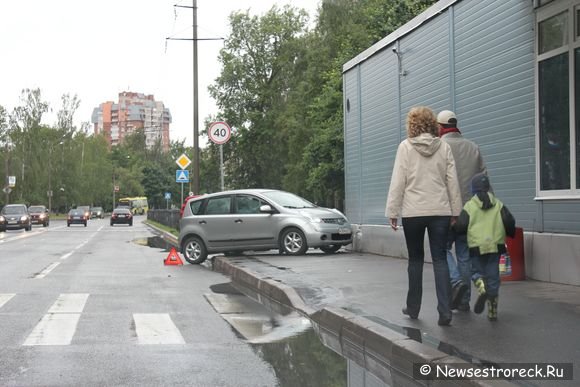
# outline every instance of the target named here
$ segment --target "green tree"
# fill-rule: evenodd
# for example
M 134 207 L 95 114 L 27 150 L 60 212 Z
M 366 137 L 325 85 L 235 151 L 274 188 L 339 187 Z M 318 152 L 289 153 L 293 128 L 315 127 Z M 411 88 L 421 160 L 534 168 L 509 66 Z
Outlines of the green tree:
M 224 150 L 229 188 L 250 187 L 281 187 L 287 160 L 287 128 L 280 118 L 288 99 L 289 92 L 297 76 L 295 64 L 301 53 L 300 37 L 304 34 L 308 16 L 303 12 L 287 6 L 282 9 L 274 7 L 262 17 L 251 16 L 246 12 L 235 13 L 230 16 L 230 21 L 232 32 L 220 53 L 219 59 L 224 69 L 214 85 L 210 87 L 210 92 L 223 112 L 222 116 L 234 129 L 232 139 Z M 229 151 L 235 148 L 235 152 Z

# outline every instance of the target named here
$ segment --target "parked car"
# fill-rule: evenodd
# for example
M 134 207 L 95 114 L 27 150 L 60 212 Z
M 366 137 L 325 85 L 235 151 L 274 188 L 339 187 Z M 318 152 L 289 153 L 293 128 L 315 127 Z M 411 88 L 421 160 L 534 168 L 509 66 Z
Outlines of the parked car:
M 133 216 L 130 209 L 128 208 L 123 207 L 119 207 L 115 209 L 114 209 L 111 215 L 110 222 L 111 227 L 115 224 L 127 224 L 130 226 L 134 225 L 133 224 Z
M 75 209 L 71 209 L 68 214 L 67 219 L 67 225 L 69 228 L 71 224 L 83 224 L 86 228 L 88 222 L 89 216 L 85 210 L 81 208 L 77 208 Z
M 91 210 L 91 219 L 94 218 L 104 219 L 104 211 L 102 207 L 92 207 Z
M 282 253 L 293 255 L 302 255 L 310 248 L 318 248 L 328 254 L 337 252 L 342 246 L 352 243 L 352 231 L 351 226 L 344 214 L 337 210 L 320 207 L 294 194 L 278 190 L 264 189 L 249 189 L 214 193 L 190 199 L 185 207 L 180 223 L 179 247 L 187 262 L 195 264 L 203 262 L 209 253 L 225 253 L 251 250 L 255 251 L 277 249 Z
M 40 205 L 33 205 L 28 207 L 28 211 L 30 215 L 32 224 L 41 224 L 45 227 L 48 227 L 50 222 L 50 216 L 49 211 L 46 206 Z
M 76 209 L 82 210 L 84 214 L 87 219 L 91 219 L 90 218 L 91 213 L 90 206 L 77 206 Z
M 6 204 L 0 212 L 0 230 L 1 232 L 5 231 L 9 229 L 25 229 L 25 231 L 30 231 L 32 228 L 32 224 L 30 215 L 27 208 L 25 204 Z

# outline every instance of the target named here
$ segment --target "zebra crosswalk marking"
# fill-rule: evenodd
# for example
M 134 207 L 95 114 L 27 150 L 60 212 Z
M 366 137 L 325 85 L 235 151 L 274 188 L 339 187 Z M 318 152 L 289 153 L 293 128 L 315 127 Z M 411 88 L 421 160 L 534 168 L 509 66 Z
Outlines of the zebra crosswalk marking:
M 0 308 L 1 308 L 11 299 L 16 295 L 14 294 L 0 294 Z
M 82 313 L 83 310 L 89 296 L 89 294 L 76 294 L 70 293 L 68 294 L 61 294 L 50 308 L 47 313 Z
M 169 314 L 133 314 L 139 344 L 186 344 L 179 330 L 173 322 Z
M 25 346 L 56 345 L 70 345 L 80 318 L 80 313 L 67 313 L 65 314 L 55 313 L 53 314 L 46 314 L 36 326 L 23 344 Z
M 69 345 L 76 331 L 77 325 L 85 305 L 90 294 L 74 294 L 60 294 L 58 298 L 29 335 L 23 344 L 25 346 L 54 345 Z

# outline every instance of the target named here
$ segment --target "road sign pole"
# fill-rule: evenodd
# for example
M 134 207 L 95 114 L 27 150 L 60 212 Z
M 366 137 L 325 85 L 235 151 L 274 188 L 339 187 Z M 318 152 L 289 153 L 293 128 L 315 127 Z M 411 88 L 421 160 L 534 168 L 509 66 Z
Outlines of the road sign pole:
M 223 155 L 223 145 L 220 145 L 220 163 L 221 181 L 221 191 L 224 191 L 224 174 Z
M 181 186 L 181 197 L 180 206 L 183 202 L 183 196 L 184 188 L 184 184 L 182 181 Z

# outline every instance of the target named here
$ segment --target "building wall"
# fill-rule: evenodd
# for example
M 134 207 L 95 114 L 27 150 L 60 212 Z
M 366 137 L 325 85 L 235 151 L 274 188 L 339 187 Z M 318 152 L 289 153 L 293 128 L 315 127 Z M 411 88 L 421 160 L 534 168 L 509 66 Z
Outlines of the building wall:
M 170 146 L 169 130 L 169 126 L 171 122 L 171 116 L 169 109 L 165 108 L 161 101 L 155 101 L 154 96 L 140 93 L 126 92 L 121 92 L 118 96 L 118 103 L 108 102 L 102 103 L 99 107 L 94 109 L 92 119 L 95 134 L 103 133 L 110 145 L 116 145 L 122 142 L 124 137 L 133 133 L 139 129 L 143 129 L 146 137 L 146 147 L 151 148 L 160 140 L 163 151 L 168 151 Z
M 359 250 L 406 257 L 402 232 L 391 232 L 384 215 L 385 205 L 397 146 L 405 137 L 405 115 L 415 105 L 426 105 L 437 111 L 448 109 L 457 112 L 460 129 L 465 136 L 479 144 L 490 175 L 494 191 L 515 215 L 518 225 L 526 230 L 526 264 L 530 264 L 529 277 L 565 283 L 580 284 L 580 275 L 566 274 L 566 266 L 577 272 L 580 267 L 580 251 L 556 261 L 553 255 L 538 255 L 545 250 L 537 248 L 538 240 L 547 240 L 537 232 L 580 234 L 580 200 L 536 201 L 534 32 L 535 18 L 532 2 L 516 0 L 494 1 L 464 0 L 460 1 L 442 0 L 436 5 L 440 8 L 408 30 L 390 35 L 373 48 L 355 58 L 356 63 L 345 64 L 344 79 L 345 129 L 345 172 L 346 214 L 356 226 L 358 239 L 354 246 Z M 562 238 L 549 238 L 560 243 L 551 251 L 576 251 L 570 246 L 577 246 L 577 238 L 564 238 L 570 244 L 562 244 Z

